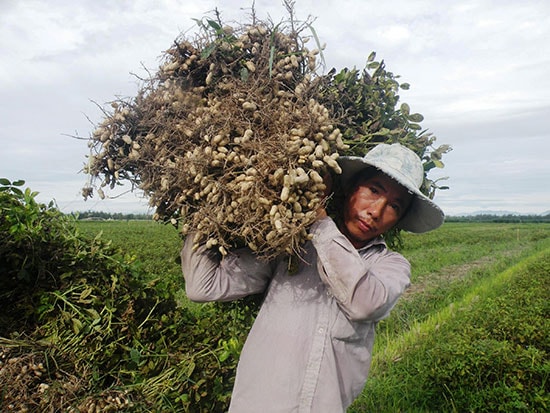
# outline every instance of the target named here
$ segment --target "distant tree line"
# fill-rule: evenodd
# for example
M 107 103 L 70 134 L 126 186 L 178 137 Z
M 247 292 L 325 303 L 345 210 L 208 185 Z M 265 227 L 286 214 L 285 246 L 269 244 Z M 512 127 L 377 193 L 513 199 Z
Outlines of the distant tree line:
M 82 212 L 75 212 L 71 213 L 76 219 L 81 220 L 151 220 L 153 215 L 147 214 L 141 214 L 113 212 L 89 211 Z
M 446 216 L 445 221 L 448 222 L 484 222 L 507 223 L 543 223 L 550 222 L 550 214 L 542 215 L 533 214 L 531 215 L 525 215 L 509 214 L 505 215 L 483 214 L 477 214 L 479 215 L 455 216 Z M 152 214 L 142 214 L 113 212 L 91 211 L 84 211 L 82 212 L 73 212 L 71 215 L 75 216 L 78 220 L 152 220 Z
M 550 222 L 550 214 L 542 215 L 518 215 L 514 214 L 504 215 L 478 214 L 480 215 L 458 216 L 446 216 L 445 221 L 448 222 L 484 222 L 507 223 L 545 223 Z

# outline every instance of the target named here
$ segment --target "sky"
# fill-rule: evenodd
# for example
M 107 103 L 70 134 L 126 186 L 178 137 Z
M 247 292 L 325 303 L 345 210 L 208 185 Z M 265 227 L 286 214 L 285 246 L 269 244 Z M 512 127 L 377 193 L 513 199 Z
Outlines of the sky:
M 386 68 L 411 85 L 411 89 L 400 93 L 401 100 L 425 117 L 421 125 L 437 137 L 436 145 L 449 144 L 454 149 L 443 158 L 445 168 L 430 171 L 430 179 L 449 178 L 441 182 L 451 188 L 436 192 L 435 200 L 447 215 L 500 211 L 528 214 L 550 212 L 550 2 L 546 0 L 384 0 L 295 0 L 296 19 L 314 18 L 313 26 L 321 42 L 326 44 L 324 57 L 327 68 L 364 68 L 371 51 L 386 63 Z M 139 79 L 157 71 L 164 51 L 185 32 L 189 37 L 198 31 L 194 19 L 213 16 L 212 11 L 218 9 L 224 22 L 246 23 L 253 3 L 259 19 L 280 22 L 288 17 L 282 2 L 270 0 L 243 1 L 135 0 L 0 0 L 0 176 L 12 181 L 23 179 L 43 203 L 54 201 L 62 212 L 89 211 L 152 213 L 146 200 L 140 192 L 129 192 L 112 199 L 82 199 L 81 190 L 88 178 L 81 172 L 88 155 L 87 139 L 103 118 L 102 108 L 115 99 L 135 96 L 140 86 Z

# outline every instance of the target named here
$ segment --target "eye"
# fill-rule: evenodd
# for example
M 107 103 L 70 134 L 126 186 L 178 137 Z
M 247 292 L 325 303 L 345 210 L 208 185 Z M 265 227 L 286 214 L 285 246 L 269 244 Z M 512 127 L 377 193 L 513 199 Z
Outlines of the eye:
M 400 204 L 396 203 L 392 203 L 391 205 L 390 203 L 390 207 L 395 211 L 397 215 L 400 215 L 402 210 L 402 208 Z

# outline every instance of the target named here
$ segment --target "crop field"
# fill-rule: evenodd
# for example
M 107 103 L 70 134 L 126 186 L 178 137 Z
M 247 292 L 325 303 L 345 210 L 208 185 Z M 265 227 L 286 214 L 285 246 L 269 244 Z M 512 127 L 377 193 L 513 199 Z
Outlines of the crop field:
M 412 285 L 390 316 L 379 324 L 370 378 L 363 393 L 350 409 L 351 413 L 370 412 L 487 411 L 544 411 L 550 407 L 549 388 L 550 312 L 550 225 L 545 223 L 445 223 L 440 229 L 426 234 L 404 234 L 402 253 L 410 260 L 412 267 Z M 185 296 L 178 258 L 182 240 L 174 227 L 146 221 L 107 221 L 103 222 L 78 222 L 80 232 L 92 237 L 99 234 L 135 257 L 137 263 L 163 288 L 169 288 L 175 292 L 179 304 L 199 313 L 203 305 L 190 305 Z
M 164 286 L 172 291 L 176 291 L 176 296 L 183 298 L 183 279 L 180 268 L 179 259 L 179 252 L 182 245 L 182 240 L 175 228 L 169 225 L 164 225 L 153 221 L 137 220 L 114 220 L 112 221 L 78 221 L 79 229 L 84 235 L 92 237 L 99 236 L 104 239 L 112 242 L 114 246 L 119 247 L 132 256 L 151 280 L 159 280 Z

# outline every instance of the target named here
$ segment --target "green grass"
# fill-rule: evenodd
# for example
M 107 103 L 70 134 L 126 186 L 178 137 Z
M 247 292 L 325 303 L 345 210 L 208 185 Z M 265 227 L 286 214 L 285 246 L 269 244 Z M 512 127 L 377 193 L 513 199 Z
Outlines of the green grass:
M 130 220 L 126 221 L 77 221 L 79 231 L 84 235 L 91 237 L 99 236 L 105 240 L 110 240 L 114 246 L 120 248 L 135 257 L 135 265 L 146 274 L 147 278 L 158 283 L 162 288 L 166 288 L 173 292 L 180 305 L 189 305 L 184 293 L 184 287 L 179 255 L 183 244 L 178 230 L 172 226 L 153 221 L 137 220 Z
M 533 373 L 523 365 L 530 353 L 537 369 L 547 370 L 537 373 L 548 380 L 548 349 L 520 351 L 506 341 L 488 341 L 487 337 L 476 341 L 475 334 L 492 313 L 499 314 L 502 321 L 506 314 L 508 325 L 522 329 L 531 324 L 545 320 L 548 332 L 548 305 L 544 316 L 535 314 L 525 302 L 532 294 L 539 303 L 548 298 L 550 226 L 546 224 L 473 224 L 453 223 L 431 233 L 420 235 L 407 234 L 403 254 L 409 258 L 413 267 L 413 287 L 400 301 L 390 316 L 378 326 L 371 376 L 362 395 L 349 412 L 391 412 L 470 411 L 462 404 L 466 399 L 474 411 L 530 411 L 522 396 L 531 393 L 510 389 L 509 383 L 500 383 L 493 378 L 467 385 L 463 378 L 472 373 L 467 369 L 491 371 L 490 359 L 506 366 L 501 368 L 503 375 L 516 368 L 518 375 Z M 507 294 L 510 308 L 528 309 L 521 318 L 517 311 L 502 312 L 504 297 L 497 306 L 491 297 Z M 526 280 L 535 287 L 528 292 L 522 289 L 510 290 L 509 282 L 513 280 Z M 450 375 L 448 383 L 444 383 L 440 376 L 436 376 L 439 368 Z M 535 391 L 540 399 L 549 395 L 541 384 Z M 441 367 L 441 353 L 448 354 L 448 365 Z M 542 270 L 531 270 L 541 260 Z M 496 409 L 498 400 L 502 401 L 503 410 Z M 453 345 L 457 351 L 448 353 Z M 452 383 L 458 384 L 459 389 L 453 388 Z M 504 321 L 495 324 L 502 328 Z M 445 396 L 438 399 L 434 394 Z M 510 333 L 513 339 L 518 334 Z
M 412 271 L 411 281 L 412 286 L 394 309 L 390 318 L 380 324 L 379 331 L 385 334 L 388 330 L 397 334 L 408 329 L 411 323 L 424 320 L 431 314 L 460 299 L 484 279 L 507 268 L 525 257 L 542 248 L 550 242 L 550 224 L 446 223 L 438 230 L 424 234 L 405 234 L 404 238 L 405 248 L 401 251 L 411 263 Z
M 536 253 L 504 271 L 486 278 L 473 288 L 460 300 L 433 314 L 404 333 L 394 337 L 375 353 L 371 377 L 362 395 L 349 412 L 452 412 L 473 411 L 477 412 L 544 411 L 550 406 L 548 387 L 550 376 L 550 364 L 548 360 L 550 321 L 550 244 L 546 250 Z
M 548 267 L 535 265 L 538 259 L 547 263 L 550 246 L 550 224 L 472 223 L 445 223 L 440 229 L 426 234 L 404 234 L 404 247 L 401 252 L 410 260 L 412 268 L 412 286 L 395 308 L 389 318 L 379 324 L 370 379 L 362 395 L 350 409 L 350 413 L 368 412 L 499 411 L 498 400 L 509 411 L 531 411 L 528 406 L 547 406 L 548 366 L 547 350 L 513 340 L 534 336 L 531 326 L 545 327 L 548 332 L 548 306 L 543 304 L 548 294 Z M 136 257 L 137 262 L 152 279 L 161 279 L 160 288 L 170 288 L 184 307 L 189 305 L 183 290 L 183 280 L 178 259 L 182 241 L 174 227 L 146 221 L 107 221 L 103 222 L 78 222 L 80 231 L 93 237 L 98 234 Z M 539 288 L 509 287 L 521 284 L 521 280 Z M 498 320 L 507 320 L 505 329 Z M 521 388 L 529 390 L 529 398 Z M 195 306 L 197 312 L 205 307 Z M 498 380 L 499 374 L 507 379 Z M 538 313 L 529 310 L 534 306 Z M 499 332 L 508 336 L 498 336 Z

